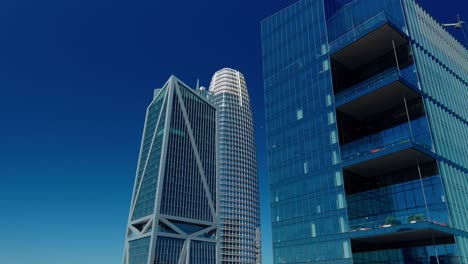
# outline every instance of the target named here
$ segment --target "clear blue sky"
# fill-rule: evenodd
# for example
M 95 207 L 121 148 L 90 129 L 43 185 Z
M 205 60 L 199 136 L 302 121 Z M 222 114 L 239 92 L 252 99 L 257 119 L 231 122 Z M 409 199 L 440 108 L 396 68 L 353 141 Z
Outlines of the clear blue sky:
M 15 0 L 0 2 L 0 264 L 109 264 L 120 263 L 122 257 L 124 236 L 146 106 L 151 100 L 153 89 L 163 84 L 172 73 L 194 87 L 198 77 L 203 85 L 208 86 L 212 74 L 220 68 L 231 67 L 240 70 L 245 75 L 253 104 L 260 170 L 264 264 L 272 263 L 268 200 L 260 38 L 260 20 L 295 1 L 290 0 L 222 1 L 138 1 L 108 0 L 52 1 Z M 468 20 L 468 0 L 420 0 L 421 4 L 431 11 L 435 17 L 444 21 L 454 21 L 457 13 Z

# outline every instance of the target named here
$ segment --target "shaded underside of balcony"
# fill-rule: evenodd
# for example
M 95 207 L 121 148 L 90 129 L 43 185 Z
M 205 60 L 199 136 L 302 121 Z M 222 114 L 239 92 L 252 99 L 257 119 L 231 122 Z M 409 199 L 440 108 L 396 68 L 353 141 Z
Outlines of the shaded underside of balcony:
M 350 235 L 353 252 L 361 252 L 385 249 L 420 246 L 436 244 L 441 244 L 454 243 L 454 235 L 459 235 L 466 236 L 465 232 L 460 233 L 460 231 L 436 223 L 426 222 L 418 222 L 418 223 L 379 228 L 365 231 L 353 232 Z
M 365 177 L 372 177 L 373 175 L 386 174 L 413 166 L 418 162 L 421 164 L 435 161 L 435 156 L 432 152 L 409 140 L 407 140 L 394 144 L 394 145 L 384 149 L 372 149 L 366 154 L 359 154 L 352 158 L 342 163 L 343 170 Z
M 383 112 L 403 103 L 405 98 L 408 102 L 409 101 L 421 96 L 419 90 L 409 83 L 396 73 L 387 76 L 383 79 L 366 85 L 359 86 L 356 90 L 336 95 L 336 106 L 337 110 L 357 119 L 364 119 L 379 112 Z
M 407 36 L 402 32 L 387 19 L 383 19 L 367 31 L 352 31 L 346 34 L 346 35 L 330 44 L 331 48 L 330 53 L 332 59 L 351 69 L 367 63 L 380 57 L 389 51 L 393 50 L 393 42 L 396 48 L 408 43 Z

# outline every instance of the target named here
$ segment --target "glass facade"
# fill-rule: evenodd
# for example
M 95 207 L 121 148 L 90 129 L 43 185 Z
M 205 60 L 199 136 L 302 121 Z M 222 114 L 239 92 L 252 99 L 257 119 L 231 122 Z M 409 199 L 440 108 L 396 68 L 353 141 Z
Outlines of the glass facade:
M 467 121 L 468 51 L 412 0 L 301 0 L 262 21 L 262 38 L 268 154 L 272 218 L 274 263 L 468 263 L 468 227 L 467 196 L 468 184 Z
M 322 1 L 300 1 L 262 21 L 262 38 L 267 136 L 273 236 L 274 263 L 306 263 L 310 262 L 337 263 L 351 263 L 351 251 L 349 239 L 335 236 L 347 231 L 347 215 L 342 175 L 340 165 L 340 152 L 334 103 L 324 6 Z
M 436 21 L 414 1 L 406 0 L 403 5 L 409 30 L 420 81 L 436 151 L 438 155 L 438 164 L 444 184 L 453 227 L 468 232 L 468 115 L 466 103 L 468 99 L 468 51 Z M 464 263 L 468 263 L 468 238 L 464 236 L 456 236 L 457 246 Z
M 219 133 L 220 169 L 219 175 L 220 179 L 220 245 L 221 263 L 232 264 L 240 263 L 247 264 L 256 264 L 261 263 L 260 248 L 260 234 L 259 201 L 257 167 L 256 152 L 251 105 L 244 76 L 238 71 L 226 68 L 215 73 L 212 79 L 209 90 L 218 109 L 219 123 Z
M 127 230 L 124 264 L 176 264 L 180 263 L 209 264 L 217 264 L 218 196 L 217 166 L 218 161 L 217 148 L 217 119 L 215 106 L 172 75 L 162 89 L 155 91 L 154 99 L 148 108 L 143 136 Z

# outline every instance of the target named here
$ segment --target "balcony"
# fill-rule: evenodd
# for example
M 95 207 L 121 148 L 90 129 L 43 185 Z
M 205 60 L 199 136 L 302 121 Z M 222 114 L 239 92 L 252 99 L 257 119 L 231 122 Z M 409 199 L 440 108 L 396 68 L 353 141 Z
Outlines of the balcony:
M 367 217 L 349 220 L 349 231 L 354 232 L 361 232 L 365 231 L 406 225 L 411 224 L 415 224 L 421 222 L 428 222 L 442 226 L 449 226 L 449 220 L 447 214 L 447 207 L 445 203 L 440 203 L 429 206 L 430 213 L 428 217 L 425 206 L 412 208 L 411 210 L 396 211 L 392 213 L 377 215 L 371 215 Z M 407 213 L 407 211 L 411 211 L 411 213 Z
M 378 148 L 372 148 L 365 152 L 357 153 L 342 162 L 343 170 L 362 175 L 370 175 L 378 173 L 385 173 L 404 168 L 414 164 L 417 161 L 421 163 L 429 162 L 435 160 L 435 154 L 432 152 L 417 144 L 409 139 L 407 139 L 400 142 Z
M 394 41 L 396 48 L 408 42 L 408 36 L 399 28 L 403 28 L 400 24 L 387 13 L 382 11 L 377 14 L 366 21 L 355 27 L 329 44 L 330 53 L 334 59 L 346 65 L 351 66 L 358 64 L 364 64 L 365 60 L 369 58 L 376 58 L 384 54 L 389 50 L 393 50 L 393 46 L 392 41 Z
M 360 90 L 356 89 L 371 84 L 374 86 L 393 83 L 398 81 L 399 85 L 394 90 L 402 89 L 401 84 L 408 86 L 412 85 L 417 88 L 416 78 L 405 78 L 399 71 L 415 64 L 413 58 L 407 35 L 403 33 L 387 13 L 381 11 L 380 13 L 341 36 L 330 44 L 330 60 L 332 72 L 334 92 L 336 95 L 347 90 Z M 414 72 L 412 77 L 416 76 Z
M 363 232 L 354 232 L 350 233 L 351 243 L 353 253 L 360 252 L 364 252 L 384 249 L 410 247 L 438 244 L 447 244 L 454 243 L 454 234 L 456 231 L 451 228 L 435 223 L 425 221 L 412 224 L 407 224 L 377 229 L 370 230 Z
M 421 96 L 419 89 L 417 87 L 417 82 L 414 74 L 414 65 L 400 71 L 395 66 L 389 69 L 339 93 L 335 97 L 335 102 L 337 110 L 350 116 L 357 119 L 364 119 L 375 113 L 387 111 L 404 102 L 404 100 L 411 101 Z
M 353 232 L 359 232 L 422 222 L 428 222 L 444 226 L 452 226 L 447 211 L 448 209 L 440 175 L 438 175 L 436 163 L 420 164 L 419 170 L 416 165 L 390 174 L 380 174 L 369 177 L 345 172 L 346 190 L 346 199 L 348 211 L 349 222 L 349 230 Z
M 385 129 L 373 134 L 359 138 L 341 146 L 341 160 L 346 164 L 351 164 L 356 163 L 355 160 L 365 160 L 368 158 L 372 158 L 385 155 L 381 154 L 389 154 L 407 149 L 421 149 L 421 152 L 427 153 L 432 151 L 432 141 L 429 132 L 428 124 L 425 116 L 422 116 L 408 123 L 403 123 L 393 127 Z M 399 158 L 407 158 L 404 154 Z M 385 159 L 391 158 L 395 155 L 391 155 Z M 432 154 L 427 155 L 432 156 Z

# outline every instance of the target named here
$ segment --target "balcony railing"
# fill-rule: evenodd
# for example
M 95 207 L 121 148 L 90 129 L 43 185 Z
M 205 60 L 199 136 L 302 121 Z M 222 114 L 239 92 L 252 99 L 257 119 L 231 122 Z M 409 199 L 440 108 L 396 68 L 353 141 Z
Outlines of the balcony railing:
M 411 128 L 413 132 L 413 137 L 411 134 L 408 123 L 405 123 L 366 137 L 362 138 L 341 146 L 342 161 L 346 161 L 377 153 L 386 149 L 412 142 L 416 143 L 421 146 L 432 151 L 432 141 L 429 132 L 427 121 L 425 116 L 422 117 L 410 122 Z
M 368 88 L 372 86 L 378 86 L 390 79 L 394 79 L 395 78 L 399 75 L 397 67 L 392 67 L 388 69 L 369 78 L 365 80 L 364 81 L 352 86 L 341 92 L 336 95 L 336 97 L 344 98 L 348 98 L 355 94 L 362 89 L 364 89 Z
M 416 66 L 412 65 L 408 67 L 400 70 L 396 67 L 392 67 L 377 74 L 341 92 L 336 95 L 336 98 L 341 100 L 350 98 L 361 91 L 366 89 L 378 87 L 382 86 L 385 84 L 390 83 L 394 80 L 398 79 L 402 79 L 416 86 L 417 84 L 417 77 L 415 71 L 415 67 Z
M 370 18 L 362 23 L 352 28 L 353 29 L 343 31 L 343 35 L 339 36 L 333 41 L 329 45 L 329 50 L 332 52 L 337 51 L 345 47 L 349 43 L 354 41 L 364 36 L 377 26 L 389 22 L 391 23 L 400 29 L 404 29 L 404 26 L 386 12 L 385 11 L 381 11 L 374 16 Z
M 444 226 L 450 226 L 446 206 L 443 202 L 429 207 L 429 218 L 426 210 L 424 207 L 416 208 L 410 211 L 398 212 L 375 216 L 371 216 L 363 218 L 349 220 L 349 232 L 354 232 L 363 231 L 386 228 L 401 225 L 414 224 L 420 222 L 427 222 Z

